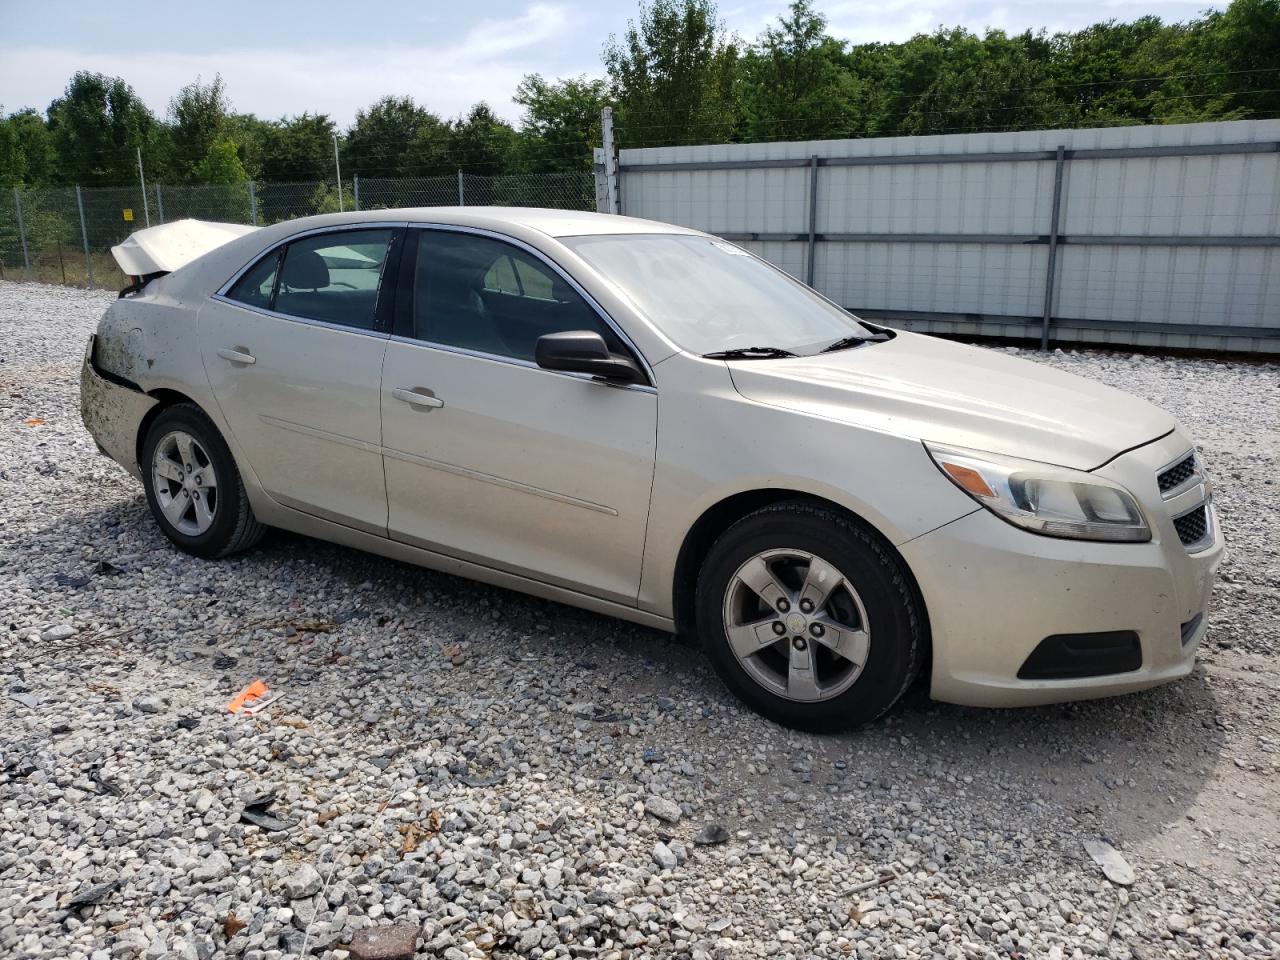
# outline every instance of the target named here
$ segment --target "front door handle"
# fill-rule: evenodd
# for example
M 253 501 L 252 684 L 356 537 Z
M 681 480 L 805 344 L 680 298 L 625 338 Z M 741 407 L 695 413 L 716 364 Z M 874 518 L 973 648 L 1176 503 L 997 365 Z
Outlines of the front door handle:
M 414 406 L 430 408 L 439 408 L 444 406 L 444 402 L 436 397 L 419 391 L 425 388 L 395 388 L 392 392 L 393 397 Z
M 256 363 L 256 358 L 245 350 L 232 348 L 219 348 L 216 352 L 222 358 L 230 362 L 251 365 Z

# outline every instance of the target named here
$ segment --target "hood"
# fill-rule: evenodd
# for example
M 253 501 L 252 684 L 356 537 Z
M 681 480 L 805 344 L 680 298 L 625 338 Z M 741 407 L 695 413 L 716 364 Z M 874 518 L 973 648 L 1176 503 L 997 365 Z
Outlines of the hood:
M 735 361 L 728 363 L 735 388 L 748 399 L 886 432 L 1085 470 L 1095 469 L 1119 453 L 1162 436 L 1179 426 L 1173 417 L 1148 402 L 1101 384 L 995 350 L 972 347 L 923 335 L 899 332 L 894 339 L 817 356 L 776 360 Z
M 141 277 L 156 273 L 172 272 L 210 251 L 235 238 L 254 231 L 259 228 L 246 225 L 184 219 L 136 231 L 122 243 L 111 248 L 112 255 L 125 275 Z

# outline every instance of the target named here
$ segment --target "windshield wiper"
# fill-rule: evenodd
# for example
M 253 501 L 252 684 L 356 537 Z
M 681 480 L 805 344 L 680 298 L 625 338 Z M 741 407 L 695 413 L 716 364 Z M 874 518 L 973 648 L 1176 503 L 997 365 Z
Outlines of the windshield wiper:
M 832 343 L 823 349 L 821 353 L 831 352 L 857 346 L 866 343 L 884 342 L 891 339 L 891 335 L 884 333 L 878 333 L 868 336 L 852 336 L 840 339 Z
M 781 348 L 766 346 L 761 347 L 753 346 L 730 349 L 703 354 L 703 358 L 724 360 L 741 359 L 764 359 L 797 357 L 795 353 Z

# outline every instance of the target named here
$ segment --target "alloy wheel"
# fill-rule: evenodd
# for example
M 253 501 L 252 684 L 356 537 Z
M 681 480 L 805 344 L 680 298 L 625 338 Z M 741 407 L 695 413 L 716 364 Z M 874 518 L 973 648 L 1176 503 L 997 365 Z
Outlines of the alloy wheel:
M 792 549 L 779 549 L 760 552 L 742 564 L 728 582 L 723 605 L 724 627 L 729 644 L 742 667 L 754 681 L 776 695 L 795 701 L 811 702 L 827 700 L 840 695 L 854 683 L 864 668 L 870 647 L 870 631 L 864 605 L 856 590 L 834 565 L 809 552 Z
M 218 480 L 209 455 L 199 441 L 184 431 L 176 430 L 164 435 L 155 448 L 152 464 L 152 476 L 156 499 L 163 515 L 174 529 L 188 536 L 198 536 L 208 531 L 214 522 L 218 507 Z

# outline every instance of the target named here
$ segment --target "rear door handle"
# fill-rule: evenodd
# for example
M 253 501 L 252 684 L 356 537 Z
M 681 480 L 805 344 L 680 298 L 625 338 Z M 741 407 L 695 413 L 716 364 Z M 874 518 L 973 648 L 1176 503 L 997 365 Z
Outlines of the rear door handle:
M 444 401 L 432 396 L 418 391 L 425 388 L 410 389 L 406 388 L 395 388 L 392 392 L 393 397 L 414 406 L 430 408 L 439 408 L 444 406 Z
M 230 362 L 251 365 L 256 363 L 256 358 L 250 353 L 240 350 L 232 348 L 219 348 L 216 352 L 222 358 Z

